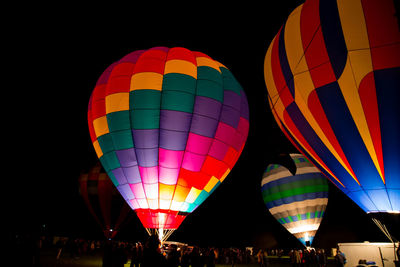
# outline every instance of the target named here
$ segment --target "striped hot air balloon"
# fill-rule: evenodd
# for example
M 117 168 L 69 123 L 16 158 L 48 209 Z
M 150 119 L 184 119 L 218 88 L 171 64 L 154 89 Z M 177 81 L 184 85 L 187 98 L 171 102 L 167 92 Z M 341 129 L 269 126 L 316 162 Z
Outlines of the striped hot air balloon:
M 262 196 L 265 203 L 270 212 L 276 219 L 281 224 L 302 243 L 306 246 L 307 240 L 311 244 L 322 220 L 328 201 L 328 185 L 325 176 L 311 163 L 306 158 L 300 154 L 290 154 L 291 159 L 293 160 L 296 166 L 296 170 L 293 175 L 286 167 L 279 164 L 270 164 L 264 173 L 261 185 Z
M 161 238 L 166 231 L 165 237 L 180 225 L 186 216 L 197 208 L 219 185 L 226 177 L 239 157 L 246 141 L 249 127 L 249 114 L 247 101 L 244 91 L 228 69 L 205 54 L 178 47 L 173 48 L 158 47 L 150 49 L 132 52 L 106 69 L 99 79 L 90 99 L 88 111 L 89 130 L 94 147 L 101 162 L 114 184 L 126 201 L 137 214 L 146 229 L 158 229 Z
M 294 10 L 273 40 L 268 49 L 265 59 L 265 80 L 269 97 L 269 102 L 276 120 L 283 131 L 295 146 L 321 170 L 339 188 L 367 213 L 400 213 L 400 37 L 398 16 L 392 0 L 308 0 L 303 4 Z

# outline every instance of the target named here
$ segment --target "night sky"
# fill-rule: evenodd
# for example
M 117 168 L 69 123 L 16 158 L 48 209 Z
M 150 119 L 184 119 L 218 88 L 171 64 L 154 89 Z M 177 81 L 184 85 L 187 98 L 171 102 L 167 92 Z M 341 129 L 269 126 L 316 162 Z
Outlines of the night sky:
M 286 231 L 269 213 L 262 200 L 260 185 L 263 172 L 279 153 L 298 152 L 281 132 L 274 120 L 267 103 L 267 94 L 263 74 L 264 56 L 271 41 L 292 10 L 303 1 L 280 1 L 273 6 L 261 2 L 256 6 L 233 6 L 216 8 L 212 5 L 197 3 L 196 8 L 171 6 L 154 9 L 152 5 L 145 7 L 101 7 L 102 13 L 95 7 L 54 7 L 52 11 L 28 12 L 16 30 L 7 31 L 10 48 L 4 51 L 9 73 L 6 78 L 9 82 L 11 96 L 2 98 L 6 105 L 10 101 L 12 109 L 6 108 L 3 129 L 10 138 L 4 139 L 7 160 L 3 164 L 3 179 L 6 183 L 3 189 L 3 204 L 7 215 L 5 219 L 10 233 L 45 231 L 50 234 L 102 238 L 102 233 L 92 218 L 78 192 L 78 180 L 80 173 L 86 171 L 95 164 L 97 159 L 89 137 L 86 114 L 89 97 L 99 76 L 111 64 L 132 51 L 159 46 L 175 47 L 181 46 L 193 51 L 200 51 L 227 66 L 245 90 L 250 108 L 250 130 L 246 145 L 236 165 L 223 183 L 199 208 L 189 215 L 170 239 L 199 245 L 289 247 L 300 246 L 299 242 Z M 315 246 L 334 247 L 337 242 L 364 241 L 387 241 L 366 214 L 331 183 L 331 191 L 326 213 L 314 241 Z M 134 213 L 132 218 L 125 226 L 117 238 L 128 240 L 144 240 L 147 234 Z

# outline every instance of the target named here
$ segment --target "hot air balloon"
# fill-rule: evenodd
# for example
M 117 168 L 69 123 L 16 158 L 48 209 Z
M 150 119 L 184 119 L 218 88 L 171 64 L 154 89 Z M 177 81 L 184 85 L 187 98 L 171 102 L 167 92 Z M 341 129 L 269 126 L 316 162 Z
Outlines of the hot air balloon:
M 296 166 L 295 173 L 290 172 L 288 168 L 279 164 L 269 164 L 263 175 L 261 186 L 262 196 L 265 204 L 271 213 L 276 219 L 280 223 L 304 245 L 311 245 L 318 229 L 324 214 L 328 200 L 328 185 L 326 177 L 311 163 L 305 157 L 300 154 L 289 154 Z
M 132 52 L 108 67 L 98 80 L 89 102 L 88 115 L 89 129 L 94 148 L 102 164 L 113 182 L 125 200 L 136 213 L 148 232 L 158 232 L 160 239 L 165 240 L 182 222 L 187 215 L 192 212 L 213 192 L 226 177 L 239 157 L 246 141 L 249 127 L 249 114 L 247 101 L 244 91 L 228 69 L 205 54 L 178 47 L 172 48 L 156 47 L 151 49 Z
M 264 71 L 270 106 L 277 122 L 290 141 L 327 176 L 339 188 L 367 213 L 400 213 L 400 106 L 398 102 L 400 98 L 400 33 L 393 0 L 374 1 L 352 0 L 346 1 L 320 0 L 308 0 L 303 4 L 294 10 L 273 40 L 268 49 L 265 59 Z
M 102 169 L 100 163 L 98 163 L 87 173 L 82 173 L 79 178 L 79 191 L 86 205 L 96 221 L 100 226 L 106 238 L 110 239 L 114 238 L 120 229 L 121 225 L 129 219 L 130 213 L 130 207 L 125 202 L 108 177 L 108 176 Z

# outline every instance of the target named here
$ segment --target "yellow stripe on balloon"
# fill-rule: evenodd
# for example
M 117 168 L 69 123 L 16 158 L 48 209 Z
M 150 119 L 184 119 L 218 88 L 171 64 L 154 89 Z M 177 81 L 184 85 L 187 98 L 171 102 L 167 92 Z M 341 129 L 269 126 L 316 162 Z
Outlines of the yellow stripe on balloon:
M 161 91 L 162 89 L 163 75 L 159 73 L 153 72 L 142 72 L 134 74 L 133 73 L 131 80 L 130 91 L 148 89 Z
M 287 56 L 288 62 L 293 75 L 309 70 L 305 60 L 304 54 L 305 52 L 303 47 L 302 42 L 300 27 L 300 22 L 301 12 L 303 5 L 301 5 L 294 10 L 289 17 L 285 25 L 284 37 L 285 43 L 285 49 Z
M 374 164 L 380 175 L 383 182 L 382 170 L 380 168 L 378 160 L 371 135 L 369 131 L 368 125 L 358 91 L 358 88 L 353 74 L 353 70 L 352 66 L 351 57 L 348 57 L 345 67 L 341 76 L 338 80 L 338 83 L 348 108 L 355 124 L 366 147 Z M 368 60 L 365 64 L 368 65 Z M 372 70 L 372 63 L 371 65 L 371 72 Z
M 219 72 L 221 72 L 219 68 L 219 65 L 213 60 L 209 58 L 205 57 L 197 57 L 196 59 L 197 67 L 204 66 L 210 67 L 218 71 Z
M 197 68 L 194 64 L 190 62 L 185 60 L 174 59 L 172 60 L 167 60 L 165 66 L 164 75 L 170 73 L 176 73 L 185 74 L 193 77 L 193 78 L 197 79 Z
M 95 140 L 93 143 L 94 148 L 96 153 L 99 159 L 100 158 L 101 158 L 103 154 L 102 150 L 99 144 L 98 140 Z
M 105 116 L 103 116 L 98 118 L 94 120 L 93 121 L 93 126 L 96 136 L 97 137 L 101 136 L 105 134 L 109 133 L 108 123 L 107 122 L 107 117 Z
M 129 92 L 126 92 L 122 93 L 117 93 L 108 95 L 105 97 L 106 113 L 107 114 L 114 112 L 123 111 L 129 110 Z
M 201 192 L 202 190 L 197 189 L 193 187 L 192 187 L 187 197 L 186 198 L 185 202 L 192 204 L 197 198 Z

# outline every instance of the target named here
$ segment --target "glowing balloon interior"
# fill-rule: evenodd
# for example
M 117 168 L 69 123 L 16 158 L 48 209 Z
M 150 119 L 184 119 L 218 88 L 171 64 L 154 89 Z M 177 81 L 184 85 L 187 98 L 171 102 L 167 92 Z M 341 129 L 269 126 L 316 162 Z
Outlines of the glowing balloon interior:
M 400 32 L 393 1 L 389 0 L 375 1 L 352 0 L 346 1 L 320 0 L 307 0 L 304 4 L 295 9 L 275 37 L 268 49 L 265 59 L 265 79 L 269 97 L 269 102 L 276 120 L 285 134 L 298 149 L 329 177 L 331 181 L 364 210 L 369 213 L 380 212 L 400 212 Z
M 162 230 L 169 229 L 177 229 L 187 215 L 193 211 L 214 191 L 230 172 L 241 153 L 248 135 L 249 123 L 249 114 L 247 101 L 244 91 L 229 70 L 224 66 L 203 53 L 190 51 L 184 48 L 173 48 L 157 47 L 152 49 L 136 51 L 127 55 L 106 69 L 99 79 L 91 97 L 88 110 L 89 130 L 96 153 L 113 182 L 126 201 L 136 212 L 145 228 Z
M 328 201 L 328 187 L 327 180 L 323 174 L 311 163 L 303 156 L 299 154 L 289 154 L 297 166 L 295 176 L 285 167 L 278 164 L 270 164 L 264 173 L 261 185 L 261 189 L 264 202 L 271 213 L 277 220 L 281 224 L 301 242 L 306 246 L 306 241 L 312 242 L 322 220 Z

